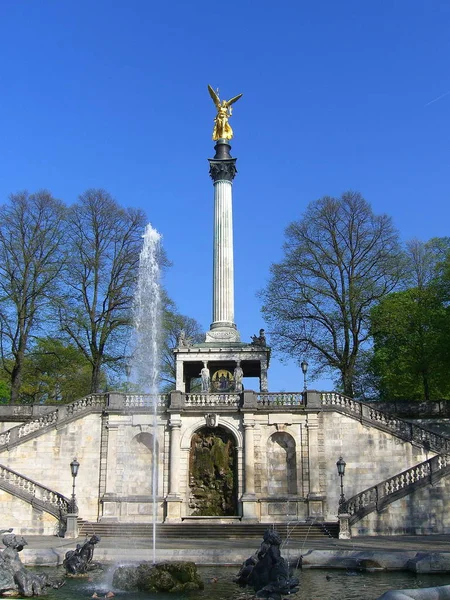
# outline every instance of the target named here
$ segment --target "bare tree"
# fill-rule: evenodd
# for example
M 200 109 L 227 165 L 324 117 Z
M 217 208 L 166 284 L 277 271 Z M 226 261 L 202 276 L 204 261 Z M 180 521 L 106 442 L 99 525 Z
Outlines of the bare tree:
M 287 227 L 283 261 L 272 266 L 270 282 L 262 293 L 264 315 L 271 328 L 271 340 L 274 347 L 287 355 L 299 358 L 306 355 L 314 361 L 315 373 L 338 371 L 344 393 L 351 396 L 355 393 L 353 383 L 358 352 L 367 339 L 370 310 L 374 303 L 395 288 L 401 273 L 401 251 L 397 233 L 387 215 L 374 215 L 370 206 L 358 192 L 346 192 L 339 198 L 325 197 L 310 204 L 301 220 L 292 223 Z
M 92 366 L 91 392 L 100 392 L 102 367 L 124 366 L 125 350 L 130 330 L 133 293 L 138 272 L 139 256 L 142 245 L 142 236 L 146 220 L 143 211 L 121 207 L 106 191 L 99 189 L 90 189 L 80 196 L 79 202 L 71 208 L 69 216 L 68 238 L 69 256 L 65 277 L 67 293 L 60 309 L 61 325 L 63 330 L 85 355 Z
M 51 299 L 56 293 L 57 279 L 64 263 L 62 246 L 64 210 L 63 204 L 53 198 L 49 192 L 41 191 L 30 195 L 27 191 L 10 196 L 10 202 L 0 207 L 0 316 L 1 354 L 4 367 L 11 379 L 11 389 L 10 402 L 13 404 L 17 402 L 21 385 L 25 358 L 33 333 L 38 328 L 48 326 L 48 309 Z

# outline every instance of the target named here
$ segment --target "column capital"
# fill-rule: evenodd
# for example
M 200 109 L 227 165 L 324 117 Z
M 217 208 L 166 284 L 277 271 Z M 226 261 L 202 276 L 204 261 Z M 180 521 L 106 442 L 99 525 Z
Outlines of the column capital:
M 182 423 L 181 418 L 181 416 L 177 414 L 178 415 L 172 415 L 170 416 L 169 425 L 172 428 L 181 428 Z
M 235 166 L 236 160 L 235 158 L 231 158 L 227 159 L 223 159 L 219 160 L 212 159 L 208 159 L 210 164 L 210 169 L 209 173 L 215 184 L 219 180 L 225 181 L 232 182 L 237 172 L 236 165 Z

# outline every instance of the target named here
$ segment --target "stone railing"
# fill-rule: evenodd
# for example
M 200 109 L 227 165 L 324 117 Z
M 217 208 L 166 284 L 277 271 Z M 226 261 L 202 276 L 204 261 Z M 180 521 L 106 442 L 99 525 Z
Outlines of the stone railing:
M 358 401 L 353 400 L 345 396 L 335 392 L 325 392 L 321 394 L 323 407 L 328 407 L 337 410 L 357 419 L 362 423 L 374 426 L 387 432 L 392 433 L 403 440 L 415 443 L 427 449 L 440 454 L 450 453 L 450 438 L 440 434 L 436 433 L 412 423 L 398 418 L 385 412 L 376 409 L 371 406 Z
M 69 499 L 58 493 L 0 464 L 0 488 L 1 488 L 29 503 L 37 506 L 61 520 L 63 520 L 69 511 L 70 505 Z
M 97 409 L 103 409 L 107 404 L 107 394 L 94 394 L 85 397 L 70 404 L 64 405 L 38 418 L 30 420 L 20 425 L 14 427 L 0 434 L 0 450 L 4 449 L 22 442 L 36 435 L 40 432 L 61 424 Z
M 241 400 L 240 394 L 214 393 L 187 393 L 185 396 L 185 407 L 221 407 L 219 406 L 228 407 L 239 407 Z
M 349 521 L 350 525 L 355 523 L 366 515 L 375 510 L 379 511 L 388 504 L 410 493 L 419 487 L 434 482 L 447 475 L 450 471 L 450 456 L 446 455 L 436 455 L 430 459 L 412 467 L 411 468 L 393 476 L 378 484 L 359 493 L 348 500 L 342 506 L 341 511 L 349 516 Z
M 304 406 L 304 392 L 280 392 L 274 393 L 262 392 L 257 394 L 257 405 L 260 406 L 270 407 L 277 406 L 288 406 L 292 407 L 299 406 Z
M 124 399 L 124 408 L 154 408 L 155 406 L 160 409 L 168 407 L 169 398 L 169 394 L 130 394 L 126 393 Z

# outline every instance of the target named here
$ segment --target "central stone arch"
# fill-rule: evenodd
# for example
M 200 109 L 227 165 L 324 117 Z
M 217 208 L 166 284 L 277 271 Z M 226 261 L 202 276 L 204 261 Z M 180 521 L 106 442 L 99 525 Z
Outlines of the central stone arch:
M 221 426 L 213 427 L 203 426 L 192 433 L 189 456 L 189 511 L 192 516 L 234 516 L 238 514 L 238 479 L 237 475 L 238 467 L 238 459 L 236 441 L 231 431 Z

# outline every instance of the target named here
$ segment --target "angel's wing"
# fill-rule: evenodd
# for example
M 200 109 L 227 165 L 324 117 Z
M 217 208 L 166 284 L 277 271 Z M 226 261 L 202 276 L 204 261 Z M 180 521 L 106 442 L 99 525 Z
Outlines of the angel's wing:
M 209 84 L 208 85 L 208 90 L 210 95 L 213 100 L 213 101 L 217 108 L 221 107 L 220 106 L 220 100 L 218 95 L 217 94 Z
M 229 106 L 234 103 L 241 98 L 243 94 L 242 93 L 234 97 L 226 102 L 226 105 Z

